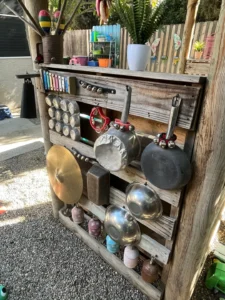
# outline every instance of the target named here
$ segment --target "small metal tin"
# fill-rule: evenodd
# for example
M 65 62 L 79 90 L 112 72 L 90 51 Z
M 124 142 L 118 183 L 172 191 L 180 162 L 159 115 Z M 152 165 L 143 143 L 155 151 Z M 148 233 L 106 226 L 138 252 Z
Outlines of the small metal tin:
M 58 96 L 54 96 L 53 101 L 52 100 L 53 106 L 57 109 L 61 108 L 60 107 L 60 101 L 62 100 L 61 97 Z
M 71 211 L 72 217 L 73 222 L 79 224 L 83 223 L 84 219 L 84 212 L 82 208 L 80 207 L 75 207 L 77 206 L 73 207 Z
M 69 124 L 70 122 L 70 114 L 68 112 L 64 112 L 62 116 L 63 121 L 65 124 Z
M 114 254 L 115 253 L 119 251 L 119 249 L 120 245 L 113 240 L 111 238 L 108 234 L 106 237 L 106 245 L 107 249 L 109 252 Z
M 73 128 L 69 125 L 64 125 L 63 128 L 63 135 L 65 136 L 69 136 L 70 134 L 70 130 Z
M 79 113 L 80 112 L 78 103 L 75 101 L 70 101 L 68 105 L 68 109 L 71 114 L 72 115 L 76 113 Z
M 124 265 L 129 268 L 135 268 L 137 265 L 138 264 L 139 252 L 137 248 L 133 246 L 126 246 L 124 250 Z
M 55 113 L 55 117 L 57 121 L 61 121 L 62 119 L 62 112 L 60 110 L 56 110 Z
M 56 121 L 52 119 L 50 119 L 48 125 L 49 123 L 49 128 L 52 129 L 54 129 L 56 124 Z
M 55 129 L 58 133 L 62 132 L 63 127 L 63 123 L 62 123 L 58 121 L 57 121 L 55 125 Z
M 71 139 L 75 141 L 79 141 L 80 139 L 80 131 L 76 128 L 72 128 L 70 131 L 70 135 Z
M 48 106 L 52 106 L 54 97 L 56 96 L 52 94 L 50 94 L 46 96 L 45 99 L 46 103 Z
M 55 117 L 55 113 L 56 111 L 55 107 L 51 107 L 48 109 L 48 113 L 51 118 L 54 118 Z
M 64 112 L 68 111 L 68 107 L 69 101 L 64 99 L 63 98 L 60 102 L 60 108 L 64 111 L 66 111 Z
M 75 113 L 77 114 L 72 114 L 70 117 L 70 124 L 73 128 L 74 127 L 80 126 L 80 117 L 79 113 Z

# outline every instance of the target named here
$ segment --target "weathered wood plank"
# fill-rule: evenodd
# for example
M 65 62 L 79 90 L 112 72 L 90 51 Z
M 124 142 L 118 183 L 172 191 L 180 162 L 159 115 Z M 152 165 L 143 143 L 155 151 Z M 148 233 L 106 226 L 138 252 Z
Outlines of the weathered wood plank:
M 159 290 L 154 286 L 143 281 L 140 275 L 139 275 L 133 270 L 126 267 L 121 260 L 114 255 L 107 251 L 107 249 L 92 237 L 83 229 L 78 225 L 73 222 L 67 217 L 64 216 L 60 210 L 59 216 L 61 223 L 70 230 L 74 232 L 78 238 L 79 238 L 85 243 L 94 251 L 99 255 L 118 272 L 122 275 L 136 287 L 142 292 L 148 296 L 150 300 L 159 300 L 162 298 L 163 292 Z
M 167 264 L 169 259 L 170 254 L 170 250 L 169 250 L 165 247 L 143 233 L 142 236 L 140 243 L 138 244 L 139 246 L 150 254 L 155 256 L 157 253 L 157 259 L 164 264 Z M 94 204 L 94 203 L 90 201 L 84 196 L 83 195 L 81 199 L 78 204 L 91 212 L 95 215 L 103 222 L 105 218 L 105 213 L 106 209 L 102 206 L 98 206 Z
M 141 220 L 137 218 L 138 221 L 142 224 L 160 235 L 166 239 L 171 240 L 172 236 L 173 236 L 176 220 L 176 218 L 169 217 L 164 215 L 158 219 L 153 221 L 149 220 Z M 126 195 L 122 192 L 115 188 L 111 187 L 110 190 L 110 203 L 113 204 L 120 206 L 125 206 L 125 208 L 129 210 L 126 204 Z
M 50 141 L 54 144 L 65 146 L 69 149 L 75 148 L 75 149 L 83 155 L 89 157 L 95 160 L 95 156 L 92 147 L 83 143 L 71 140 L 71 139 L 64 136 L 62 136 L 56 132 L 50 130 Z M 125 169 L 117 172 L 112 172 L 110 173 L 130 183 L 136 181 L 134 182 L 139 182 L 144 183 L 147 181 L 143 173 L 139 170 L 133 167 L 129 166 Z M 169 203 L 174 206 L 178 206 L 179 204 L 181 191 L 180 190 L 176 190 L 170 191 L 160 189 L 154 186 L 150 183 L 148 182 L 149 186 L 151 186 L 158 194 L 160 198 L 161 199 L 166 202 Z
M 210 66 L 210 61 L 208 60 L 206 61 L 202 60 L 187 60 L 185 71 L 185 74 L 198 74 L 202 76 L 207 76 L 209 72 Z
M 92 67 L 82 66 L 67 65 L 49 64 L 41 64 L 40 67 L 45 67 L 50 69 L 70 71 L 79 72 L 83 72 L 87 73 L 94 74 L 98 73 L 105 74 L 112 76 L 122 77 L 126 77 L 142 79 L 156 80 L 165 81 L 185 83 L 189 84 L 194 83 L 205 83 L 205 78 L 200 76 L 191 76 L 180 74 L 159 73 L 153 72 L 141 71 L 135 71 L 119 69 L 109 68 Z

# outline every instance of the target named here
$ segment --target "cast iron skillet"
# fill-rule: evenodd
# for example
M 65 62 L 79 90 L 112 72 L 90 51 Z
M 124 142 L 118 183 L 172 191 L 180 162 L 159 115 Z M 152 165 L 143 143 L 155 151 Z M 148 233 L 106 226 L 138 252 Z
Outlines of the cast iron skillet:
M 157 187 L 162 189 L 169 190 L 177 189 L 182 187 L 187 184 L 191 177 L 191 166 L 190 161 L 185 152 L 182 151 L 179 147 L 175 145 L 176 136 L 173 134 L 177 119 L 181 100 L 179 94 L 172 99 L 172 105 L 168 127 L 167 133 L 163 133 L 158 135 L 154 140 L 154 142 L 150 143 L 145 149 L 142 154 L 141 161 L 141 167 L 148 181 Z

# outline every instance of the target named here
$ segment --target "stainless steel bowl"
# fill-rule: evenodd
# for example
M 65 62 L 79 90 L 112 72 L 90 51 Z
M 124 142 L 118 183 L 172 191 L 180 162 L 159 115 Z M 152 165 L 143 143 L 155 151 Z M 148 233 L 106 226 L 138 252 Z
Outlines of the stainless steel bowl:
M 132 183 L 127 187 L 126 192 L 126 200 L 128 207 L 130 211 L 136 218 L 148 220 L 152 220 L 158 218 L 162 215 L 162 203 L 159 197 L 155 191 L 146 184 L 134 183 Z
M 111 205 L 107 208 L 104 223 L 104 227 L 108 235 L 116 242 L 122 245 L 132 245 L 137 244 L 139 243 L 141 238 L 141 234 L 139 226 L 137 222 L 133 216 L 126 210 L 120 207 L 113 205 Z

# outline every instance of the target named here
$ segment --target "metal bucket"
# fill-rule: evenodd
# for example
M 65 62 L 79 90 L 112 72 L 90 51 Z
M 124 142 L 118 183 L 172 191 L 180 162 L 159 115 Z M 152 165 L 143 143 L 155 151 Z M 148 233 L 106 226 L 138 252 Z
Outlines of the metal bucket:
M 48 64 L 53 63 L 58 64 L 62 64 L 63 62 L 63 35 L 50 35 L 42 37 L 43 52 L 44 62 L 44 63 Z

